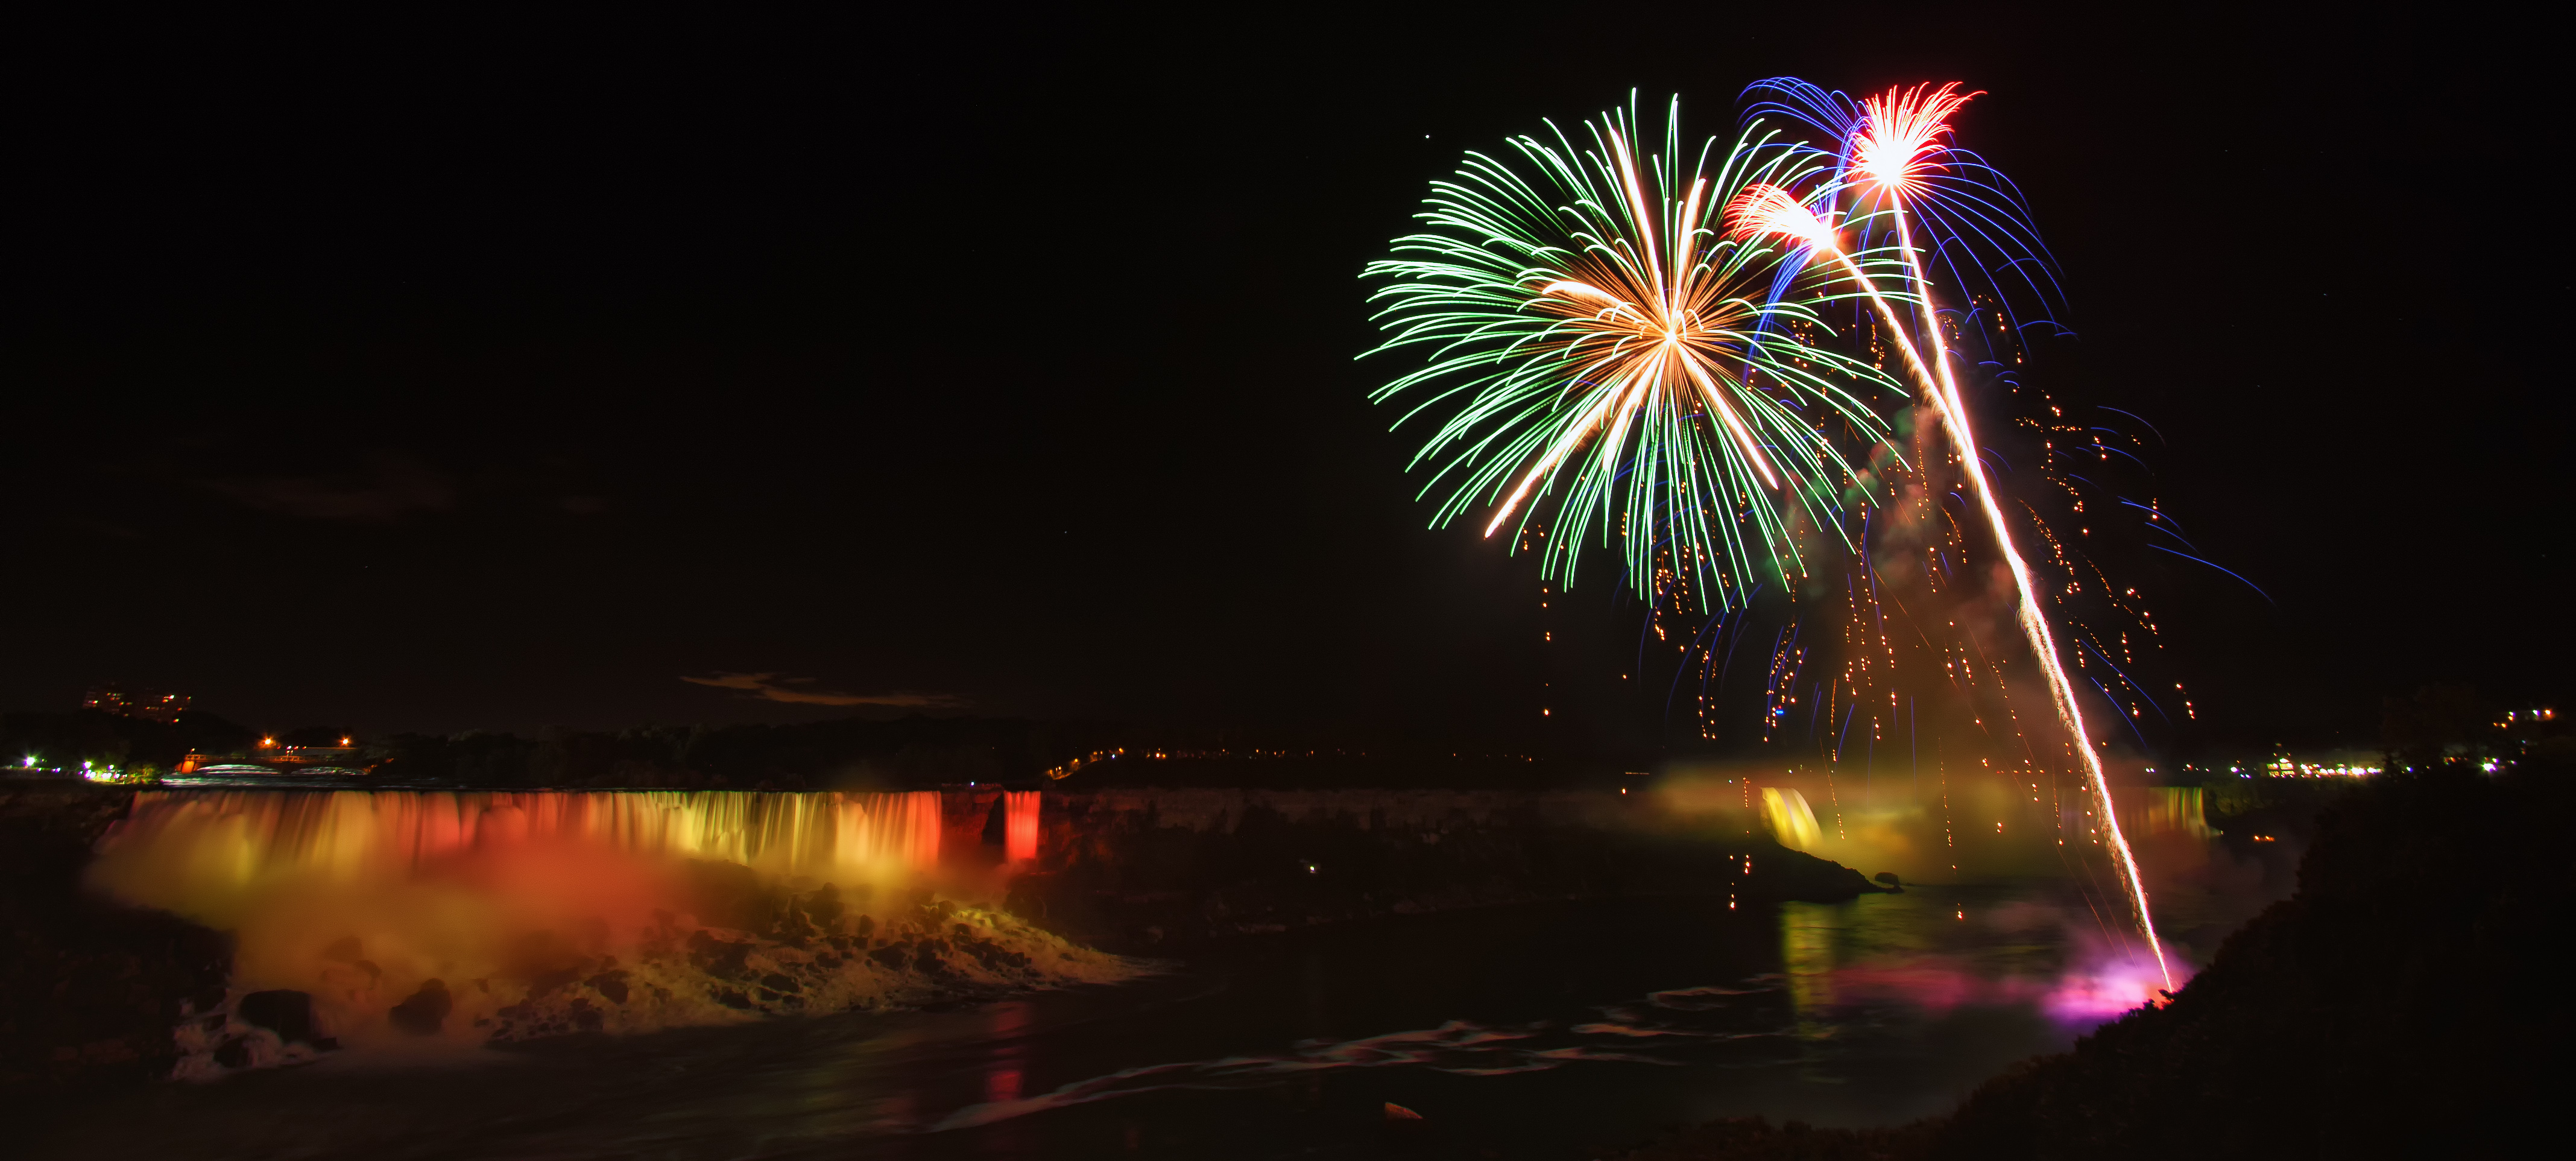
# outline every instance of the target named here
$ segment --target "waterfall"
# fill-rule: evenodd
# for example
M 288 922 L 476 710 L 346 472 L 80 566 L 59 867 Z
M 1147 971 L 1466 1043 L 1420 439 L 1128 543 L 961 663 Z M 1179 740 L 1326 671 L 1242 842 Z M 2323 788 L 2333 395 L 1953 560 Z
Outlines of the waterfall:
M 248 789 L 139 792 L 130 815 L 103 839 L 88 882 L 124 902 L 168 910 L 236 935 L 234 978 L 225 1009 L 183 1026 L 183 1048 L 193 1051 L 249 1035 L 230 1009 L 245 993 L 283 988 L 309 994 L 318 1019 L 342 1040 L 479 1042 L 586 1029 L 617 1032 L 781 1014 L 901 1006 L 965 988 L 1041 987 L 1131 974 L 1125 962 L 1077 947 L 973 899 L 998 895 L 986 869 L 941 866 L 942 794 L 619 791 L 477 792 Z M 1038 793 L 1008 796 L 1008 855 L 1023 862 L 1036 857 Z
M 1822 839 L 1822 832 L 1811 807 L 1798 789 L 1782 787 L 1764 787 L 1761 791 L 1763 817 L 1781 846 L 1796 850 L 1812 850 Z
M 1033 861 L 1038 854 L 1040 791 L 1010 791 L 1005 793 L 1005 857 L 1016 864 Z
M 2158 786 L 2143 788 L 2143 804 L 2135 811 L 2136 829 L 2150 837 L 2182 836 L 2194 840 L 2203 841 L 2216 837 L 2217 833 L 2205 823 L 2203 788 L 2196 786 Z
M 940 796 L 934 791 L 882 794 L 627 791 L 499 792 L 229 790 L 139 792 L 131 816 L 104 840 L 110 886 L 150 891 L 151 884 L 119 874 L 137 863 L 180 867 L 217 882 L 243 882 L 274 873 L 317 873 L 344 878 L 410 873 L 453 853 L 521 847 L 588 848 L 633 856 L 726 860 L 772 874 L 833 879 L 926 870 L 939 862 Z

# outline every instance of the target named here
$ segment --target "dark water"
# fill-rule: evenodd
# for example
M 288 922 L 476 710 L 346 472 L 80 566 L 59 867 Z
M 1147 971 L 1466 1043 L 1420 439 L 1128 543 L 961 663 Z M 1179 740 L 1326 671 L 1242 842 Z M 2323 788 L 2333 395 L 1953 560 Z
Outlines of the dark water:
M 580 1040 L 414 1062 L 345 1058 L 197 1086 L 173 1085 L 77 1111 L 35 1143 L 40 1157 L 904 1157 L 1351 1156 L 1569 1158 L 1650 1137 L 1660 1126 L 1750 1113 L 1836 1125 L 1891 1124 L 1938 1112 L 2017 1058 L 2062 1048 L 2112 1004 L 2084 996 L 2085 918 L 2050 885 L 2005 888 L 1924 888 L 1845 903 L 1730 912 L 1723 899 L 1641 899 L 1552 904 L 1417 917 L 1253 940 L 1193 959 L 1147 981 L 938 1012 L 824 1018 Z M 1388 1123 L 1388 1101 L 1420 1112 L 1421 1122 Z

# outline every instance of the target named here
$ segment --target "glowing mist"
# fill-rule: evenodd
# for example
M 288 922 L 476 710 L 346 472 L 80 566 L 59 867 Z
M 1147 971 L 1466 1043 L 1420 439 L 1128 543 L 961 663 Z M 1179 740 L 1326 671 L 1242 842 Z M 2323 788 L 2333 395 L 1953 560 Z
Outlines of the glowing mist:
M 2086 729 L 2070 683 L 2063 670 L 2051 631 L 2042 612 L 2028 566 L 2019 553 L 1984 472 L 1978 448 L 1952 368 L 1947 345 L 1940 339 L 1930 286 L 1912 242 L 1902 202 L 1893 183 L 1889 188 L 1899 239 L 1899 249 L 1924 310 L 1926 339 L 1939 375 L 1938 385 L 1926 384 L 1977 498 L 1981 511 L 2014 580 L 2019 604 L 2018 620 L 2048 682 L 2054 706 L 2083 760 L 2089 785 L 2101 806 L 2101 824 L 2114 860 L 2137 914 L 2138 924 L 2168 990 L 2174 983 L 2157 934 L 2136 859 L 2121 831 L 2103 766 Z

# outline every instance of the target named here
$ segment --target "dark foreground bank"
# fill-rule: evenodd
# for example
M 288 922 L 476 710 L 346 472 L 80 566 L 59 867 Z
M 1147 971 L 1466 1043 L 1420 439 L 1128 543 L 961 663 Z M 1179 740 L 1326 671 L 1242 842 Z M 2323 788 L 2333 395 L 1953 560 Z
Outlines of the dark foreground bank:
M 1884 1130 L 1830 1130 L 1749 1120 L 1716 1121 L 1613 1156 L 1635 1161 L 1970 1158 L 2377 1157 L 2544 1155 L 2563 1130 L 2542 1125 L 2562 1104 L 2571 1023 L 2561 968 L 2564 933 L 2576 927 L 2576 869 L 2567 832 L 2576 771 L 2542 767 L 2491 778 L 2461 769 L 2377 779 L 2327 813 L 2300 870 L 2300 889 L 2228 939 L 2212 963 L 2164 1008 L 2135 1012 L 2079 1041 L 2071 1052 L 2031 1060 L 1981 1087 L 1949 1116 Z

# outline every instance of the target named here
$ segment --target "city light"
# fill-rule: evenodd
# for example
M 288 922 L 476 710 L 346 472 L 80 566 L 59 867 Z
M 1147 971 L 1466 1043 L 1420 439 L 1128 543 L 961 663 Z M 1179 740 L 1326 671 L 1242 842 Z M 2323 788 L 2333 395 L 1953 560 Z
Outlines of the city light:
M 2328 765 L 2297 762 L 2287 757 L 2273 759 L 2264 768 L 2264 772 L 2271 777 L 2359 777 L 2382 773 L 2382 768 L 2351 763 Z

